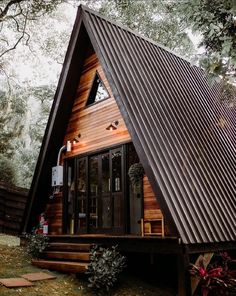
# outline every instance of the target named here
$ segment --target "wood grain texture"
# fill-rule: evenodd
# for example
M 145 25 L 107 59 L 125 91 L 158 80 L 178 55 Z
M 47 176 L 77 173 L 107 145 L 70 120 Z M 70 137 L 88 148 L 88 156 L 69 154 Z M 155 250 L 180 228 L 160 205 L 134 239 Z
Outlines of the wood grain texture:
M 0 232 L 10 234 L 15 234 L 15 235 L 19 234 L 22 226 L 24 212 L 28 197 L 28 190 L 1 182 L 0 183 Z
M 131 140 L 130 136 L 112 93 L 110 87 L 95 53 L 93 52 L 89 52 L 84 64 L 82 74 L 77 91 L 77 95 L 75 99 L 70 118 L 68 123 L 67 130 L 64 140 L 64 145 L 68 140 L 72 141 L 79 133 L 81 136 L 79 143 L 73 145 L 71 153 L 66 153 L 66 157 L 69 157 L 93 151 L 111 146 L 120 144 Z M 86 104 L 96 71 L 97 71 L 110 95 L 108 99 L 101 101 L 87 107 Z M 105 129 L 112 122 L 118 120 L 119 124 L 117 130 L 111 132 Z
M 54 198 L 48 201 L 45 212 L 46 218 L 47 219 L 49 224 L 48 233 L 51 235 L 58 234 L 62 234 L 62 194 L 60 193 L 56 195 L 55 194 Z
M 54 270 L 62 272 L 75 273 L 83 273 L 87 270 L 88 264 L 89 263 L 84 263 L 60 261 L 52 261 L 44 260 L 38 259 L 40 260 L 32 260 L 32 264 L 37 267 L 45 269 Z
M 147 177 L 148 176 L 144 176 L 143 181 L 144 205 L 144 220 L 157 219 L 162 217 L 162 213 L 158 202 L 153 191 L 150 183 Z M 156 233 L 160 233 L 161 231 L 161 223 L 157 221 L 152 223 L 152 232 Z M 148 233 L 149 232 L 148 223 L 144 225 L 144 233 Z
M 72 260 L 75 261 L 89 261 L 90 259 L 90 253 L 86 252 L 71 252 L 53 251 L 46 251 L 41 255 L 45 258 L 54 259 L 62 259 L 70 261 Z

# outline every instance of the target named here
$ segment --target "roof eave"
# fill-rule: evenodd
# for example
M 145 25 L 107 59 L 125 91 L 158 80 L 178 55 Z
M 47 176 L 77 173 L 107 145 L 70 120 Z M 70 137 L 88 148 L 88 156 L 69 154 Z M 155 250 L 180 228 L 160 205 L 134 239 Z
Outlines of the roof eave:
M 40 189 L 39 185 L 42 181 L 43 175 L 43 171 L 45 170 L 47 154 L 51 145 L 58 146 L 58 150 L 62 144 L 63 140 L 59 139 L 56 144 L 54 140 L 52 142 L 52 137 L 55 131 L 56 118 L 61 105 L 62 98 L 64 97 L 65 93 L 66 84 L 68 83 L 68 77 L 70 76 L 72 61 L 78 41 L 79 34 L 81 30 L 82 20 L 82 9 L 83 8 L 79 7 L 77 13 L 71 36 L 60 76 L 58 84 L 54 98 L 53 103 L 44 135 L 40 151 L 35 170 L 33 178 L 29 192 L 29 196 L 28 200 L 24 214 L 24 223 L 22 231 L 25 232 L 30 231 L 31 223 L 30 224 L 31 217 L 34 213 L 31 212 L 35 207 L 37 195 Z M 54 154 L 49 156 L 51 158 L 56 159 L 57 149 Z

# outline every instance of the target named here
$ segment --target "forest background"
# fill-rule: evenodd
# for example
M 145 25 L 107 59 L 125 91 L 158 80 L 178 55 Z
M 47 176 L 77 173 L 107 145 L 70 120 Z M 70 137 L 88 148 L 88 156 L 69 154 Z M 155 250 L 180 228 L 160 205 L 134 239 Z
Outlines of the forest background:
M 27 188 L 30 186 L 50 110 L 76 14 L 78 5 L 83 4 L 94 10 L 132 29 L 162 45 L 196 65 L 203 67 L 208 75 L 210 83 L 221 82 L 223 98 L 222 104 L 230 109 L 235 108 L 236 56 L 236 1 L 231 0 L 110 0 L 17 0 L 0 0 L 0 181 Z

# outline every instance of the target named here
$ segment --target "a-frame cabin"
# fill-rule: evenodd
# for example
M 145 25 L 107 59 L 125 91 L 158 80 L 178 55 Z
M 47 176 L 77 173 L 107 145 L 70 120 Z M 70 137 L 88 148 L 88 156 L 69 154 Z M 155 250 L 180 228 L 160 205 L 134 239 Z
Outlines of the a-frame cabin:
M 113 244 L 118 243 L 121 249 L 131 252 L 162 253 L 178 254 L 180 269 L 184 272 L 179 272 L 180 280 L 179 295 L 185 295 L 184 286 L 186 267 L 191 253 L 210 252 L 217 250 L 235 249 L 236 245 L 235 160 L 235 128 L 230 125 L 230 120 L 225 109 L 218 102 L 219 92 L 217 88 L 211 89 L 202 71 L 188 62 L 153 42 L 111 21 L 80 5 L 78 12 L 42 145 L 31 188 L 29 200 L 26 210 L 24 231 L 30 232 L 38 223 L 38 216 L 44 211 L 49 221 L 49 233 L 54 240 L 65 242 L 87 242 Z M 140 162 L 146 172 L 140 187 L 136 191 L 129 180 L 128 171 L 132 164 Z M 51 172 L 58 159 L 58 164 L 63 164 L 64 175 L 63 186 L 56 187 L 51 185 Z M 71 146 L 71 151 L 62 151 L 61 156 L 59 152 L 64 145 Z

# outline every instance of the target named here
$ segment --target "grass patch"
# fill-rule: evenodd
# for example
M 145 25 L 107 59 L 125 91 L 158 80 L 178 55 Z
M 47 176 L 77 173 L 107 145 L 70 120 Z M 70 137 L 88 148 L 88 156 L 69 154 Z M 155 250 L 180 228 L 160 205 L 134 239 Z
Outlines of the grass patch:
M 57 279 L 38 282 L 32 287 L 12 289 L 5 288 L 4 286 L 0 286 L 0 296 L 7 296 L 20 295 L 25 296 L 61 296 L 65 295 L 74 296 L 95 296 L 95 294 L 88 291 L 87 288 L 87 282 L 79 276 L 79 279 L 74 275 L 69 275 L 53 272 L 45 271 L 50 274 L 56 275 Z M 0 245 L 0 274 L 1 278 L 18 277 L 22 274 L 43 271 L 31 265 L 30 258 L 23 247 L 9 247 Z M 103 295 L 120 296 L 172 296 L 176 294 L 167 289 L 161 289 L 153 285 L 147 283 L 139 278 L 133 277 L 127 273 L 123 273 L 117 286 L 108 294 Z

